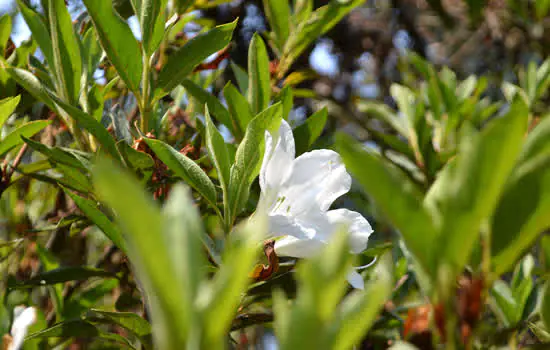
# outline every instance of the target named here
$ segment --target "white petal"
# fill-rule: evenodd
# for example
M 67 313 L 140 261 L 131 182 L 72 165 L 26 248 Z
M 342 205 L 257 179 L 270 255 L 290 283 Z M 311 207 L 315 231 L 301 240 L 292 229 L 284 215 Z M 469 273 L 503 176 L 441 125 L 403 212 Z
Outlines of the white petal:
M 363 278 L 357 271 L 353 270 L 348 274 L 347 279 L 349 283 L 353 288 L 363 290 L 364 288 L 364 282 Z
M 373 229 L 366 219 L 359 213 L 345 209 L 328 210 L 327 215 L 330 222 L 335 228 L 341 225 L 347 225 L 349 232 L 349 240 L 352 253 L 357 254 L 366 249 L 369 236 L 373 233 Z
M 22 346 L 29 327 L 36 321 L 36 310 L 32 307 L 25 308 L 21 307 L 16 307 L 14 311 L 14 320 L 11 329 L 12 342 L 10 345 L 9 350 L 19 350 Z
M 335 199 L 349 191 L 351 184 L 351 177 L 346 171 L 340 157 L 336 152 L 329 150 L 317 150 L 305 153 L 297 158 L 294 162 L 292 172 L 280 191 L 280 197 L 285 199 L 284 205 L 280 206 L 280 209 L 296 216 L 301 215 L 311 210 L 318 211 L 326 211 Z
M 295 154 L 295 145 L 292 130 L 287 122 L 283 120 L 278 132 L 271 134 L 266 130 L 265 137 L 265 150 L 260 173 L 260 186 L 263 192 L 267 192 L 270 190 L 276 189 L 288 178 L 291 173 Z
M 269 236 L 272 237 L 286 236 L 287 235 L 292 236 L 298 239 L 309 239 L 315 235 L 315 230 L 314 228 L 301 225 L 294 217 L 281 215 L 268 215 L 269 227 Z
M 275 251 L 278 256 L 286 256 L 300 258 L 308 258 L 313 256 L 319 253 L 326 244 L 318 240 L 312 239 L 299 239 L 291 236 L 287 236 L 280 239 L 275 242 Z

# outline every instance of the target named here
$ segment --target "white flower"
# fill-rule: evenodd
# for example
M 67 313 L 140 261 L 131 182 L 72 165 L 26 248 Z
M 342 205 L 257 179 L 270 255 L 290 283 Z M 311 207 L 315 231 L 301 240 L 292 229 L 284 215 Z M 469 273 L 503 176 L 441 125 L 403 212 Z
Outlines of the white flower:
M 29 327 L 36 321 L 36 310 L 32 307 L 28 307 L 18 306 L 14 308 L 14 320 L 10 331 L 12 338 L 12 340 L 7 349 L 10 350 L 16 350 L 21 349 L 26 335 Z
M 358 254 L 367 247 L 368 238 L 373 231 L 366 219 L 359 213 L 345 209 L 328 210 L 334 200 L 349 191 L 351 184 L 351 177 L 347 172 L 338 153 L 326 149 L 307 152 L 295 159 L 295 146 L 292 131 L 287 122 L 283 120 L 278 132 L 272 134 L 266 131 L 265 140 L 265 152 L 259 178 L 261 190 L 260 208 L 266 208 L 268 213 L 270 237 L 284 236 L 275 242 L 275 251 L 280 256 L 288 256 L 300 258 L 307 258 L 317 253 L 330 239 L 340 226 L 347 225 L 349 230 L 351 253 Z M 363 289 L 363 278 L 354 270 L 347 278 L 353 287 Z

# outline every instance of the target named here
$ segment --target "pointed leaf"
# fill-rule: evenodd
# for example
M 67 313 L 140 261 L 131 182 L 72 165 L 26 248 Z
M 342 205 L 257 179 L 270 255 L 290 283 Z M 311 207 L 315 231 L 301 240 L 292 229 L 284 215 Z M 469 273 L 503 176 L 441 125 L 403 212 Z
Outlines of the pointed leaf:
M 83 0 L 97 32 L 100 42 L 108 57 L 122 79 L 131 91 L 138 94 L 142 73 L 142 58 L 140 49 L 138 43 L 129 27 L 125 22 L 114 10 L 111 1 Z
M 269 65 L 269 59 L 265 45 L 261 36 L 257 33 L 255 33 L 250 43 L 248 55 L 248 67 L 249 79 L 248 98 L 253 114 L 256 115 L 265 109 L 269 105 L 271 92 L 270 74 Z
M 154 94 L 154 99 L 157 100 L 169 93 L 189 75 L 197 65 L 213 54 L 221 50 L 230 43 L 237 21 L 218 26 L 205 33 L 197 35 L 169 57 L 166 63 L 159 74 L 156 84 L 156 88 Z
M 79 43 L 71 22 L 71 18 L 64 0 L 48 0 L 48 9 L 50 29 L 50 33 L 52 40 L 53 58 L 52 71 L 57 78 L 57 90 L 59 94 L 68 103 L 73 104 L 78 100 L 80 91 L 80 83 L 82 68 L 82 63 L 80 53 Z
M 2 156 L 13 148 L 23 143 L 25 141 L 20 137 L 30 137 L 37 133 L 43 129 L 51 123 L 51 121 L 46 121 L 42 120 L 40 121 L 35 121 L 24 124 L 15 129 L 8 134 L 4 139 L 0 141 L 0 158 Z
M 166 164 L 177 176 L 185 180 L 187 184 L 199 192 L 209 203 L 214 209 L 217 209 L 217 198 L 215 186 L 205 172 L 192 160 L 179 152 L 169 145 L 159 140 L 144 138 L 144 139 L 147 144 L 160 160 Z

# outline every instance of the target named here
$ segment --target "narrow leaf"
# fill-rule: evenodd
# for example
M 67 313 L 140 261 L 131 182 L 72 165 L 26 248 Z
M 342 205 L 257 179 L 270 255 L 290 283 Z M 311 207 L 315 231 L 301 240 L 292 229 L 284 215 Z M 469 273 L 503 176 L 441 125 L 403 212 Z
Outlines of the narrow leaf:
M 261 37 L 258 33 L 255 33 L 250 43 L 248 57 L 248 70 L 249 74 L 248 93 L 248 99 L 254 116 L 264 110 L 268 106 L 270 101 L 271 89 L 269 63 L 269 59 L 265 45 Z
M 127 85 L 129 89 L 135 93 L 139 93 L 139 89 L 142 71 L 142 65 L 141 52 L 138 43 L 130 29 L 123 19 L 115 12 L 110 1 L 83 0 L 97 32 L 100 42 L 108 57 L 122 79 Z

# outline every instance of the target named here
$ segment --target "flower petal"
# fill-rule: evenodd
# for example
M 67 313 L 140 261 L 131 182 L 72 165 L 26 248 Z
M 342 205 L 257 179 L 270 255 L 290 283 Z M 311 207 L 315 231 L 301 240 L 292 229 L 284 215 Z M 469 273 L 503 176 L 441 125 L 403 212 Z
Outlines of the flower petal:
M 275 241 L 275 251 L 278 256 L 286 256 L 300 258 L 308 258 L 313 256 L 319 253 L 326 244 L 318 240 L 312 239 L 299 239 L 295 237 L 291 236 L 287 236 Z
M 369 236 L 373 233 L 373 229 L 366 219 L 362 215 L 357 212 L 344 209 L 328 210 L 327 215 L 330 222 L 336 229 L 340 225 L 348 225 L 350 247 L 353 254 L 357 254 L 366 249 Z
M 9 349 L 17 350 L 21 348 L 22 346 L 29 327 L 36 321 L 36 310 L 32 307 L 16 307 L 14 311 L 14 320 L 11 329 L 12 342 L 10 345 Z
M 364 288 L 364 282 L 363 278 L 357 271 L 353 270 L 348 274 L 347 279 L 349 283 L 353 288 L 363 290 Z
M 303 215 L 310 211 L 326 211 L 335 199 L 348 192 L 351 186 L 351 177 L 347 172 L 338 153 L 330 150 L 317 150 L 305 153 L 298 157 L 294 162 L 292 172 L 288 178 L 283 184 L 279 194 L 280 198 L 284 199 L 283 205 L 279 206 L 280 210 L 295 216 Z
M 292 130 L 287 122 L 283 120 L 278 131 L 272 134 L 266 131 L 265 136 L 265 150 L 260 173 L 260 186 L 263 192 L 267 192 L 278 189 L 281 184 L 290 176 L 295 155 L 295 145 Z
M 269 224 L 269 228 L 268 232 L 270 237 L 276 237 L 289 235 L 294 237 L 298 239 L 309 239 L 315 235 L 315 228 L 304 226 L 299 223 L 294 217 L 281 215 L 269 215 L 268 218 Z

